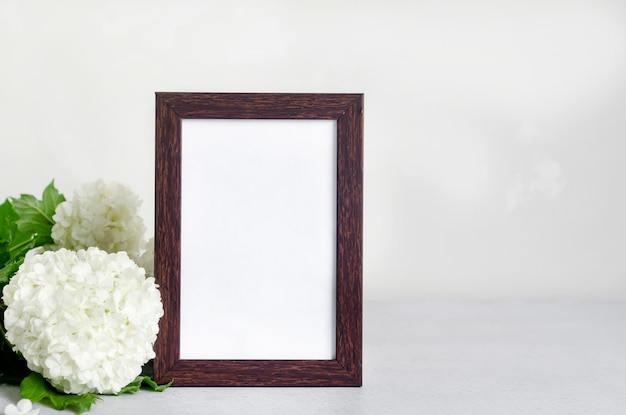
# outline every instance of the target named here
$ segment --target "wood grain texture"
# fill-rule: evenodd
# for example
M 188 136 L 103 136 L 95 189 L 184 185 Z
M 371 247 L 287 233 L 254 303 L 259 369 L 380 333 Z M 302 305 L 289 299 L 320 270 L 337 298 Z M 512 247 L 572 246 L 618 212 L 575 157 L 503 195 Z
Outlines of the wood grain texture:
M 155 376 L 158 380 L 163 378 L 161 374 L 167 373 L 179 355 L 180 345 L 178 341 L 178 334 L 180 330 L 180 281 L 181 203 L 181 120 L 164 101 L 157 98 L 156 112 L 155 173 L 155 239 L 154 243 L 155 257 L 155 274 L 157 282 L 160 286 L 164 309 L 164 314 L 159 323 L 161 330 L 154 348 L 156 356 L 154 363 Z
M 314 119 L 338 119 L 353 102 L 361 96 L 357 94 L 286 94 L 282 93 L 266 94 L 242 93 L 157 93 L 157 99 L 161 100 L 181 118 L 194 119 Z
M 174 386 L 362 386 L 362 251 L 363 185 L 363 94 L 266 94 L 156 93 L 156 132 L 155 275 L 161 290 L 164 306 L 164 315 L 160 323 L 160 333 L 155 346 L 156 357 L 154 362 L 155 380 L 161 384 L 174 379 Z M 181 168 L 181 120 L 187 118 L 212 119 L 337 119 L 337 170 L 336 291 L 336 360 L 180 360 L 180 348 Z

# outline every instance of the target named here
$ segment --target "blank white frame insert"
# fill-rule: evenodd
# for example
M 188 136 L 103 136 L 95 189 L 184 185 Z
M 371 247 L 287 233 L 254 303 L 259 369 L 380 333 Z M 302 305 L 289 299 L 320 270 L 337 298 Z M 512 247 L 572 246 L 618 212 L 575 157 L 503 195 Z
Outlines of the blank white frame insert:
M 225 360 L 306 360 L 310 359 L 331 360 L 336 358 L 336 226 L 337 122 L 332 120 L 204 119 L 183 119 L 181 135 L 181 244 L 180 359 Z

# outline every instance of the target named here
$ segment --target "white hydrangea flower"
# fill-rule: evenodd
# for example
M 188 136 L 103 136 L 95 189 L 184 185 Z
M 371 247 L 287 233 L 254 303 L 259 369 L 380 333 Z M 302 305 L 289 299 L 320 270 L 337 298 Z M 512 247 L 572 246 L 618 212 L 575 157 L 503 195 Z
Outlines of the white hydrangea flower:
M 158 322 L 163 313 L 160 294 L 153 278 L 146 278 L 144 269 L 136 265 L 125 252 L 109 254 L 93 246 L 86 250 L 72 251 L 65 249 L 28 254 L 24 262 L 3 291 L 3 300 L 7 307 L 4 316 L 6 337 L 25 358 L 31 370 L 40 373 L 56 388 L 66 393 L 78 394 L 91 393 L 117 393 L 139 375 L 143 364 L 154 357 L 153 345 L 158 334 Z
M 146 270 L 146 276 L 154 276 L 154 238 L 150 238 L 147 243 L 144 251 L 139 257 L 135 259 L 135 262 Z
M 39 409 L 32 409 L 32 402 L 28 399 L 22 399 L 17 402 L 17 405 L 13 404 L 10 404 L 5 407 L 4 412 L 5 415 L 39 415 Z
M 75 250 L 88 248 L 94 246 L 111 253 L 125 251 L 134 259 L 140 255 L 144 248 L 144 235 L 146 228 L 141 217 L 138 213 L 141 202 L 137 195 L 132 192 L 128 186 L 115 182 L 98 181 L 86 183 L 76 189 L 71 200 L 60 203 L 57 207 L 53 219 L 55 223 L 52 228 L 52 238 L 59 247 Z

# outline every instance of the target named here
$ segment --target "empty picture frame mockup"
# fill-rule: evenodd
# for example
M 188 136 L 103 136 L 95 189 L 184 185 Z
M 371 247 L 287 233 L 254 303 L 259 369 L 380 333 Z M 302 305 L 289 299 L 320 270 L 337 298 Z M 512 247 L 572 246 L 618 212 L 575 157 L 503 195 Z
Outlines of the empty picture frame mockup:
M 173 386 L 360 386 L 362 382 L 362 231 L 363 209 L 363 94 L 156 93 L 156 176 L 155 275 L 161 291 L 164 311 L 155 348 L 155 380 L 160 383 L 174 381 Z

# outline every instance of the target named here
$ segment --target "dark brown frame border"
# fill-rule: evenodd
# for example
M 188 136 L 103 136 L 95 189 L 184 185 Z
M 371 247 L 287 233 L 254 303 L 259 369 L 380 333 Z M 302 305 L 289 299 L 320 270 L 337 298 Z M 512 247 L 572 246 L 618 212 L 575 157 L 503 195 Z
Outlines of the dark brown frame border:
M 165 313 L 160 322 L 160 333 L 155 345 L 154 376 L 158 384 L 174 380 L 174 386 L 362 386 L 362 229 L 363 205 L 363 94 L 287 94 L 225 93 L 170 93 L 156 92 L 156 140 L 155 273 L 157 282 L 160 286 Z M 336 279 L 336 360 L 180 360 L 180 333 L 181 162 L 181 119 L 328 119 L 337 121 L 337 184 Z

